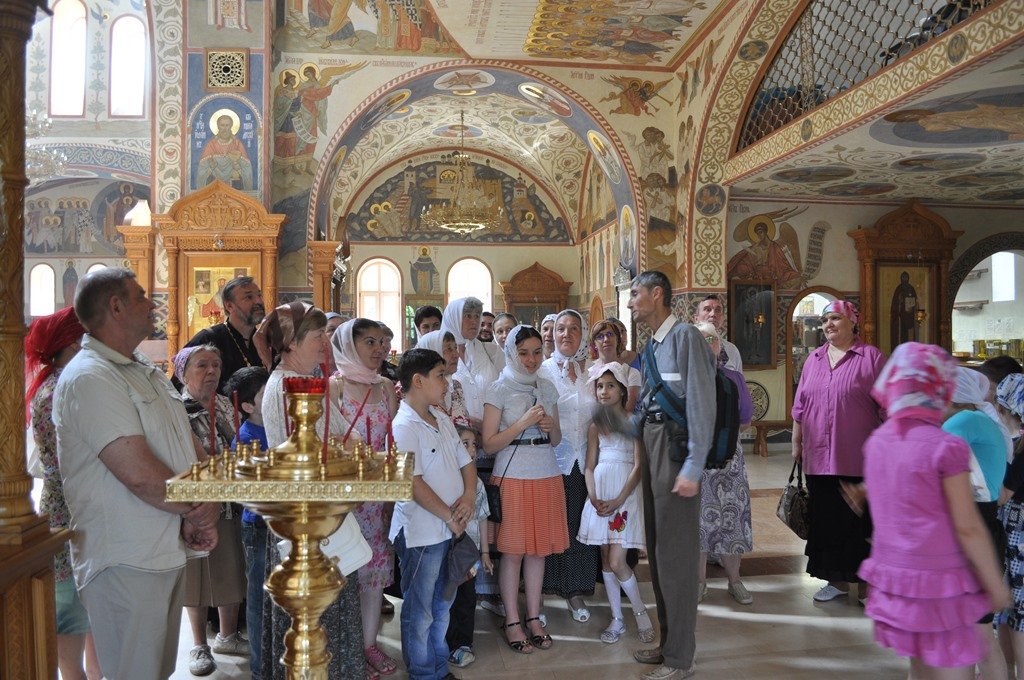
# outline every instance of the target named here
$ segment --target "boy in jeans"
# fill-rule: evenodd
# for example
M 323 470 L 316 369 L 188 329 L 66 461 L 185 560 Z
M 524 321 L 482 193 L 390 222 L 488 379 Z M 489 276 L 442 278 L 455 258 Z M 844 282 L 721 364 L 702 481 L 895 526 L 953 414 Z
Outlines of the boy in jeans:
M 247 587 L 246 600 L 246 623 L 250 649 L 250 665 L 253 680 L 262 680 L 261 650 L 263 581 L 265 569 L 268 528 L 261 516 L 246 508 L 242 512 L 242 540 L 246 566 Z M 269 374 L 265 368 L 256 366 L 242 368 L 232 375 L 224 385 L 223 393 L 230 398 L 237 391 L 240 413 L 243 420 L 239 431 L 240 441 L 232 441 L 232 449 L 239 443 L 247 444 L 258 440 L 262 451 L 269 449 L 261 412 L 262 398 Z
M 396 504 L 389 536 L 399 556 L 403 599 L 400 622 L 403 657 L 410 680 L 441 680 L 452 677 L 448 669 L 449 650 L 445 639 L 452 599 L 444 597 L 447 574 L 447 555 L 453 539 L 461 535 L 474 514 L 476 483 L 475 465 L 463 446 L 453 423 L 435 404 L 442 403 L 448 384 L 444 374 L 445 360 L 435 351 L 417 348 L 403 354 L 398 373 L 404 396 L 393 424 L 394 439 L 399 450 L 414 452 L 413 500 Z

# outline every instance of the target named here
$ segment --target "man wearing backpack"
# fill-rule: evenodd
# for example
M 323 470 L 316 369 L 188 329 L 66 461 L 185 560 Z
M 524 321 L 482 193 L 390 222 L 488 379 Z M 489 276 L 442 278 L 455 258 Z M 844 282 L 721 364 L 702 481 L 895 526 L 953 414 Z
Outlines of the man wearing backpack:
M 678 680 L 694 675 L 695 631 L 698 595 L 700 480 L 712 443 L 716 414 L 716 362 L 703 335 L 690 324 L 679 321 L 671 312 L 671 287 L 667 277 L 659 271 L 645 271 L 632 284 L 628 306 L 635 322 L 644 322 L 654 333 L 644 353 L 644 384 L 640 398 L 645 410 L 642 435 L 648 460 L 643 469 L 645 516 L 648 552 L 660 624 L 660 648 L 638 650 L 634 655 L 638 662 L 660 665 L 642 676 L 645 680 Z M 687 424 L 681 425 L 668 416 L 663 404 L 682 406 Z M 659 573 L 659 565 L 665 565 L 665 573 Z

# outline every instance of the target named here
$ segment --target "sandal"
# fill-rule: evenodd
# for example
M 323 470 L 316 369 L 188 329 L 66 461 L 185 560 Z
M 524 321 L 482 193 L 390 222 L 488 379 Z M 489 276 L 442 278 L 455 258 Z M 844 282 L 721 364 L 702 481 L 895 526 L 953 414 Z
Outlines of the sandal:
M 646 608 L 639 611 L 634 611 L 634 615 L 636 616 L 638 625 L 637 638 L 643 643 L 648 644 L 653 642 L 656 636 Z M 647 627 L 641 627 L 641 618 L 645 618 L 647 623 Z
M 591 615 L 590 611 L 585 605 L 578 608 L 573 607 L 570 599 L 566 599 L 567 607 L 571 613 L 572 617 L 576 622 L 585 623 L 590 619 Z
M 377 671 L 369 662 L 365 662 L 365 668 L 366 680 L 380 680 L 380 675 Z
M 382 675 L 393 675 L 397 670 L 397 665 L 395 661 L 381 650 L 375 644 L 364 649 L 364 657 L 367 663 Z
M 601 634 L 600 639 L 603 643 L 610 644 L 617 643 L 625 632 L 625 626 L 622 618 L 617 617 L 613 617 L 608 627 Z
M 550 649 L 553 643 L 553 638 L 547 634 L 531 634 L 530 639 L 534 647 L 543 650 Z M 535 621 L 541 622 L 540 616 L 528 618 L 524 621 L 528 626 L 530 622 Z M 529 634 L 528 629 L 527 632 Z
M 505 635 L 508 646 L 514 651 L 521 654 L 532 654 L 533 650 L 533 647 L 529 639 L 519 640 L 513 640 L 509 639 L 507 630 L 519 627 L 521 630 L 521 621 L 516 621 L 511 623 L 502 625 L 502 629 L 506 629 Z

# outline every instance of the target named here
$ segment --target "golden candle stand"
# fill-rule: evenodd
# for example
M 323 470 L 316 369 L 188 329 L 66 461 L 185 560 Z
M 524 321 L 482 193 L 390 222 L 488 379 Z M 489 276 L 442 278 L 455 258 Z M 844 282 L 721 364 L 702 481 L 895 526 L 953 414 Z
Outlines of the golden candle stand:
M 326 451 L 314 427 L 323 411 L 325 380 L 313 378 L 289 378 L 285 380 L 289 414 L 295 426 L 287 442 L 264 453 L 257 444 L 224 451 L 167 482 L 167 500 L 171 502 L 239 502 L 263 516 L 275 534 L 292 542 L 291 552 L 273 571 L 264 586 L 275 602 L 291 616 L 291 627 L 285 635 L 283 661 L 289 679 L 326 680 L 330 654 L 327 650 L 327 636 L 318 624 L 321 616 L 342 590 L 347 580 L 321 550 L 321 542 L 340 528 L 343 518 L 363 501 L 399 501 L 412 499 L 413 454 L 397 452 L 393 443 L 390 452 L 374 452 L 360 442 L 348 452 L 332 437 Z

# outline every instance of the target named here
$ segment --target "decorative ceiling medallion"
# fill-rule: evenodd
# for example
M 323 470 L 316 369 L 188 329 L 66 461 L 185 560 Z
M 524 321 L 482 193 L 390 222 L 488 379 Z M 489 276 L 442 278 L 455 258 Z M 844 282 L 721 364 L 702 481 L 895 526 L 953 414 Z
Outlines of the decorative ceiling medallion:
M 800 136 L 802 141 L 807 142 L 811 137 L 813 133 L 813 126 L 812 122 L 808 117 L 801 123 Z
M 748 61 L 755 61 L 760 59 L 768 52 L 768 46 L 766 42 L 762 40 L 754 40 L 746 43 L 740 47 L 738 54 L 739 58 Z
M 968 44 L 966 39 L 962 33 L 956 33 L 950 40 L 947 46 L 947 57 L 951 65 L 959 64 L 965 57 L 967 53 Z
M 247 91 L 249 87 L 248 76 L 249 54 L 247 49 L 218 49 L 206 51 L 206 89 L 213 91 Z

